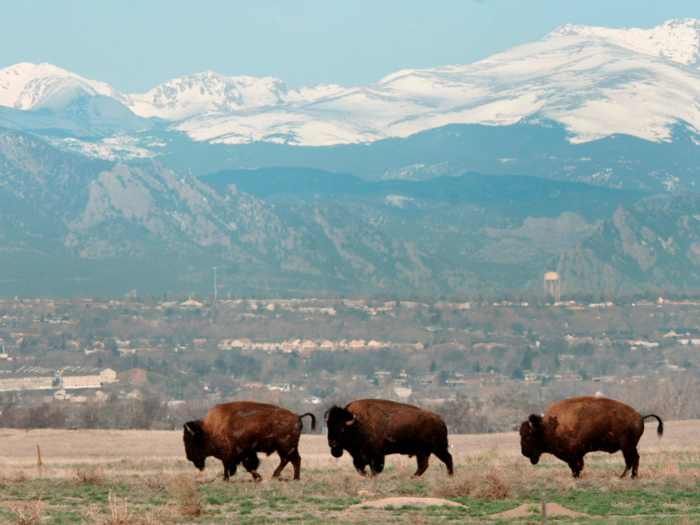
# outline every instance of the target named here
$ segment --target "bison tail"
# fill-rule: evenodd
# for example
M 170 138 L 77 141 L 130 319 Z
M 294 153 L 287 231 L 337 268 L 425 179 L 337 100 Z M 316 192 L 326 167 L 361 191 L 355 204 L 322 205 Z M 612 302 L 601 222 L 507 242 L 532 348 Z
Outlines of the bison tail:
M 658 421 L 657 434 L 658 438 L 661 438 L 663 434 L 663 423 L 660 417 L 656 415 L 652 414 L 645 416 L 642 417 L 642 420 L 653 417 L 654 418 Z
M 300 419 L 306 416 L 310 416 L 311 420 L 311 429 L 314 430 L 316 429 L 316 420 L 315 416 L 311 413 L 306 413 L 299 416 L 298 416 Z

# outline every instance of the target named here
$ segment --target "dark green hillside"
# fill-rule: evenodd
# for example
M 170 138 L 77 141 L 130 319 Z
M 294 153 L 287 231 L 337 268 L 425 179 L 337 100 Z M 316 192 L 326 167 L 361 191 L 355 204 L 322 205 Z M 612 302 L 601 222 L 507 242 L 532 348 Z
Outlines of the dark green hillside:
M 387 196 L 397 195 L 425 202 L 423 207 L 414 203 L 414 208 L 475 205 L 484 206 L 504 216 L 521 219 L 528 217 L 556 217 L 567 211 L 574 212 L 592 221 L 610 217 L 619 204 L 631 205 L 644 196 L 643 192 L 621 190 L 575 182 L 555 181 L 534 177 L 509 175 L 493 176 L 472 173 L 451 177 L 442 176 L 428 181 L 408 181 L 400 180 L 368 181 L 346 173 L 332 173 L 317 169 L 275 167 L 252 170 L 227 170 L 199 177 L 204 182 L 213 186 L 224 186 L 233 184 L 240 190 L 271 202 L 302 202 L 329 201 L 341 203 L 361 202 L 385 205 Z M 405 201 L 406 206 L 410 207 L 410 201 Z
M 191 141 L 184 134 L 162 130 L 144 132 L 144 136 L 156 136 L 167 146 L 156 148 L 158 161 L 175 170 L 201 175 L 223 170 L 267 168 L 278 166 L 298 166 L 342 173 L 352 173 L 364 179 L 397 179 L 427 180 L 444 175 L 454 176 L 474 172 L 490 175 L 527 175 L 556 180 L 573 181 L 618 188 L 656 192 L 695 188 L 700 185 L 700 148 L 697 135 L 684 122 L 679 122 L 668 141 L 656 143 L 625 135 L 613 135 L 597 140 L 580 144 L 569 143 L 567 132 L 561 125 L 544 120 L 532 119 L 509 126 L 495 126 L 456 124 L 421 132 L 405 138 L 391 138 L 367 144 L 353 144 L 322 147 L 306 147 L 268 143 L 230 145 Z

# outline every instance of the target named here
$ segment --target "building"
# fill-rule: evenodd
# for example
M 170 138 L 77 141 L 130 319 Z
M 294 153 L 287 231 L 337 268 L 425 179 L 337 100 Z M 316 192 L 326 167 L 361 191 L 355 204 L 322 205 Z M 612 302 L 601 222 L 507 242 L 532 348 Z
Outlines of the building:
M 56 372 L 53 370 L 40 367 L 22 367 L 15 372 L 8 372 L 0 373 L 0 391 L 44 390 L 49 390 L 59 386 L 55 376 Z
M 320 345 L 319 349 L 323 351 L 334 351 L 335 349 L 335 344 L 332 342 L 328 340 L 324 340 Z
M 72 366 L 74 367 L 65 367 L 59 370 L 48 369 L 40 367 L 23 367 L 15 372 L 0 373 L 0 391 L 45 390 L 54 389 L 73 389 L 100 388 L 103 384 L 117 382 L 116 373 L 113 369 L 105 369 L 101 371 L 96 368 Z

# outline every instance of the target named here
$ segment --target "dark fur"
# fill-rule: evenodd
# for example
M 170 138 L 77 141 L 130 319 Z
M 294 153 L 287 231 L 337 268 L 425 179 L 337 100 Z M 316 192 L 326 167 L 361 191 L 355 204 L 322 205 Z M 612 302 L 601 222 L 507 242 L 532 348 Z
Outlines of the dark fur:
M 590 397 L 581 397 L 561 401 L 550 405 L 543 417 L 533 414 L 522 424 L 520 429 L 522 454 L 530 459 L 532 464 L 537 464 L 542 453 L 549 453 L 569 464 L 574 477 L 579 477 L 584 465 L 583 458 L 587 452 L 600 451 L 615 453 L 622 450 L 626 466 L 622 478 L 632 469 L 632 479 L 638 476 L 639 457 L 637 445 L 644 431 L 644 419 L 652 417 L 658 420 L 657 434 L 660 439 L 663 433 L 663 421 L 656 415 L 641 416 L 632 407 L 610 399 Z
M 280 458 L 280 464 L 272 476 L 277 478 L 289 461 L 294 466 L 294 480 L 300 479 L 300 471 L 301 459 L 298 452 L 298 443 L 303 426 L 301 417 L 311 416 L 312 430 L 316 425 L 314 414 L 309 413 L 298 416 L 285 409 L 268 404 L 249 402 L 237 402 L 217 405 L 208 412 L 203 420 L 187 422 L 184 426 L 184 441 L 187 458 L 200 470 L 204 470 L 206 457 L 212 456 L 222 461 L 224 468 L 224 480 L 235 474 L 238 465 L 241 464 L 258 482 L 262 477 L 256 472 L 260 462 L 256 454 L 260 451 L 269 455 L 276 451 Z
M 344 408 L 334 406 L 325 414 L 328 427 L 328 441 L 333 457 L 340 457 L 345 449 L 351 454 L 355 468 L 362 476 L 366 475 L 365 468 L 369 465 L 372 476 L 382 472 L 386 455 L 399 454 L 417 456 L 418 468 L 413 476 L 421 476 L 428 467 L 430 453 L 434 454 L 446 465 L 449 475 L 453 475 L 453 461 L 448 449 L 447 428 L 443 420 L 437 414 L 409 405 L 383 400 L 360 400 L 349 404 Z

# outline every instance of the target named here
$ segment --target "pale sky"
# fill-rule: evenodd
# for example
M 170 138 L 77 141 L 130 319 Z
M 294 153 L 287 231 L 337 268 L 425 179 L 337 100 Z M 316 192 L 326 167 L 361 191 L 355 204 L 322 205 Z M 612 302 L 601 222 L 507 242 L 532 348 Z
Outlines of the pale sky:
M 209 70 L 226 75 L 272 76 L 281 79 L 291 87 L 328 83 L 349 87 L 372 83 L 397 70 L 471 63 L 512 46 L 544 37 L 549 32 L 566 23 L 617 28 L 636 27 L 647 29 L 673 18 L 700 18 L 700 0 L 446 0 L 429 2 L 408 0 L 336 1 L 270 0 L 230 1 L 138 0 L 63 0 L 56 2 L 29 0 L 3 0 L 0 4 L 2 20 L 0 35 L 0 69 L 21 62 L 48 62 L 90 79 L 105 81 L 124 93 L 142 93 L 169 79 Z

